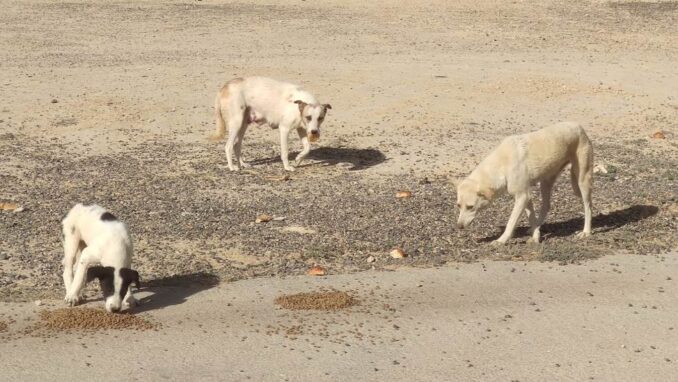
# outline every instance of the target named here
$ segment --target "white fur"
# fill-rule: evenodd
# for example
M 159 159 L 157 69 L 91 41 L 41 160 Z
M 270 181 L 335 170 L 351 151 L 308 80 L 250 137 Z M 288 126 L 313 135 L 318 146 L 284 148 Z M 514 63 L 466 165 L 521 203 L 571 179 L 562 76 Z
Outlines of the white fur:
M 117 220 L 111 221 L 104 221 L 100 218 L 107 210 L 97 205 L 85 206 L 79 203 L 71 209 L 62 222 L 64 241 L 63 278 L 66 291 L 65 302 L 70 305 L 77 305 L 81 299 L 81 293 L 86 283 L 87 269 L 91 266 L 98 265 L 115 268 L 114 283 L 115 289 L 113 295 L 108 297 L 105 304 L 106 308 L 109 312 L 119 310 L 122 306 L 127 308 L 135 302 L 129 288 L 121 303 L 119 292 L 122 282 L 118 271 L 123 268 L 130 268 L 132 259 L 132 241 L 125 224 Z M 75 264 L 75 272 L 72 270 Z
M 288 136 L 291 130 L 296 129 L 303 145 L 303 149 L 296 159 L 297 166 L 310 151 L 310 145 L 309 136 L 317 139 L 320 135 L 320 128 L 327 109 L 331 109 L 330 104 L 319 104 L 314 96 L 296 85 L 264 77 L 248 77 L 235 79 L 228 82 L 217 95 L 215 102 L 216 131 L 212 138 L 219 139 L 224 136 L 227 126 L 229 135 L 225 150 L 227 156 L 228 166 L 231 171 L 237 171 L 241 167 L 249 166 L 243 159 L 241 154 L 244 135 L 249 124 L 254 123 L 259 125 L 266 124 L 280 130 L 281 158 L 284 168 L 289 171 L 295 170 L 289 163 L 288 156 Z M 234 166 L 232 159 L 233 152 L 237 161 Z
M 514 207 L 503 234 L 494 242 L 501 245 L 511 238 L 518 220 L 524 210 L 527 214 L 532 231 L 531 241 L 539 242 L 540 236 L 539 228 L 543 223 L 550 208 L 550 199 L 553 186 L 559 174 L 567 164 L 571 164 L 571 180 L 575 194 L 582 199 L 585 213 L 584 230 L 578 235 L 582 238 L 591 234 L 591 201 L 593 150 L 590 140 L 580 125 L 574 122 L 562 122 L 531 133 L 508 137 L 478 165 L 472 173 L 457 186 L 457 202 L 460 212 L 457 224 L 460 229 L 471 223 L 477 211 L 485 207 L 501 192 L 507 192 L 515 198 Z M 536 218 L 528 187 L 540 182 L 542 204 L 539 218 Z

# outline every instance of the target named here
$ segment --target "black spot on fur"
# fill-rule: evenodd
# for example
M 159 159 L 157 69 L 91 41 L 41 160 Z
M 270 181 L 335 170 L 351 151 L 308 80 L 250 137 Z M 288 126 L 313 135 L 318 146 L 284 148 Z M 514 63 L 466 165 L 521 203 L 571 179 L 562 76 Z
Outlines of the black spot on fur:
M 123 299 L 127 292 L 130 284 L 134 283 L 134 284 L 138 290 L 140 287 L 139 275 L 137 271 L 127 268 L 120 268 L 120 276 L 123 280 L 121 288 L 119 292 L 121 300 Z
M 103 221 L 114 221 L 118 220 L 114 215 L 109 212 L 105 212 L 101 215 L 100 219 Z
M 95 266 L 87 268 L 87 283 L 95 279 L 99 279 L 100 286 L 102 291 L 105 298 L 112 295 L 114 292 L 114 273 L 115 269 L 112 267 Z
M 99 279 L 100 286 L 105 299 L 115 293 L 115 282 L 114 284 L 115 267 L 94 266 L 87 269 L 87 283 L 95 279 Z M 120 290 L 118 292 L 121 300 L 124 298 L 131 284 L 134 284 L 138 290 L 140 287 L 139 275 L 137 271 L 127 268 L 121 268 L 119 272 L 122 282 Z

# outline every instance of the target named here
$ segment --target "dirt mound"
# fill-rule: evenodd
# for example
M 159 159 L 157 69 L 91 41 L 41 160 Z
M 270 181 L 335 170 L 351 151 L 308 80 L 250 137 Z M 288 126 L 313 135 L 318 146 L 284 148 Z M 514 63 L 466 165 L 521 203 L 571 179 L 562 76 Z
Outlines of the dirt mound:
M 90 331 L 116 329 L 124 329 L 147 330 L 153 329 L 158 326 L 140 317 L 125 313 L 119 314 L 109 313 L 103 310 L 90 308 L 60 308 L 53 310 L 44 310 L 39 313 L 40 321 L 34 325 L 34 330 L 51 330 L 64 331 L 79 330 Z
M 283 295 L 276 298 L 274 303 L 286 309 L 297 310 L 334 310 L 347 308 L 355 305 L 359 302 L 346 292 L 338 291 L 320 291 L 316 292 L 301 293 L 290 295 Z

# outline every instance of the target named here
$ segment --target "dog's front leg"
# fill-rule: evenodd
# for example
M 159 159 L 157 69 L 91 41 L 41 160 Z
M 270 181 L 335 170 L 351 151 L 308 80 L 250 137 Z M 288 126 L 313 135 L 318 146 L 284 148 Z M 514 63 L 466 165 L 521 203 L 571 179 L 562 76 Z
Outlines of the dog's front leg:
M 495 240 L 494 244 L 505 244 L 513 235 L 514 230 L 519 218 L 523 211 L 526 207 L 528 200 L 528 194 L 524 192 L 515 195 L 515 200 L 513 209 L 509 219 L 506 226 L 504 233 L 496 240 Z
M 92 251 L 90 247 L 86 247 L 82 252 L 78 261 L 74 277 L 72 282 L 67 290 L 65 301 L 68 305 L 72 306 L 77 305 L 80 301 L 80 294 L 86 282 L 87 272 L 88 267 L 90 266 L 93 260 Z
M 288 153 L 289 155 L 288 148 L 288 137 L 290 130 L 290 126 L 282 123 L 279 127 L 280 131 L 281 155 L 281 159 L 283 163 L 284 169 L 288 171 L 294 171 L 294 167 L 289 164 Z
M 123 300 L 122 304 L 123 308 L 128 309 L 139 305 L 137 301 L 134 297 L 131 291 L 131 288 L 129 288 Z
M 302 160 L 309 154 L 311 147 L 309 139 L 305 129 L 301 127 L 296 129 L 302 143 L 303 149 L 297 156 L 295 162 L 295 166 L 299 166 Z

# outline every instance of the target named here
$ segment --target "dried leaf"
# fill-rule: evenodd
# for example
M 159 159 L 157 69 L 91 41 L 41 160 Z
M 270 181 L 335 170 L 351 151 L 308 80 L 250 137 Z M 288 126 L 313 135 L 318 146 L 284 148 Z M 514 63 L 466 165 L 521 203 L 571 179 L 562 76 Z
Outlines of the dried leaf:
M 266 214 L 262 214 L 258 216 L 255 221 L 257 223 L 264 223 L 273 220 L 273 217 L 270 216 Z
M 308 275 L 315 276 L 323 276 L 327 273 L 326 272 L 325 268 L 321 267 L 322 266 L 315 265 L 308 270 Z
M 398 248 L 394 248 L 390 253 L 390 257 L 398 259 L 399 258 L 403 258 L 407 257 L 407 255 L 402 249 Z

